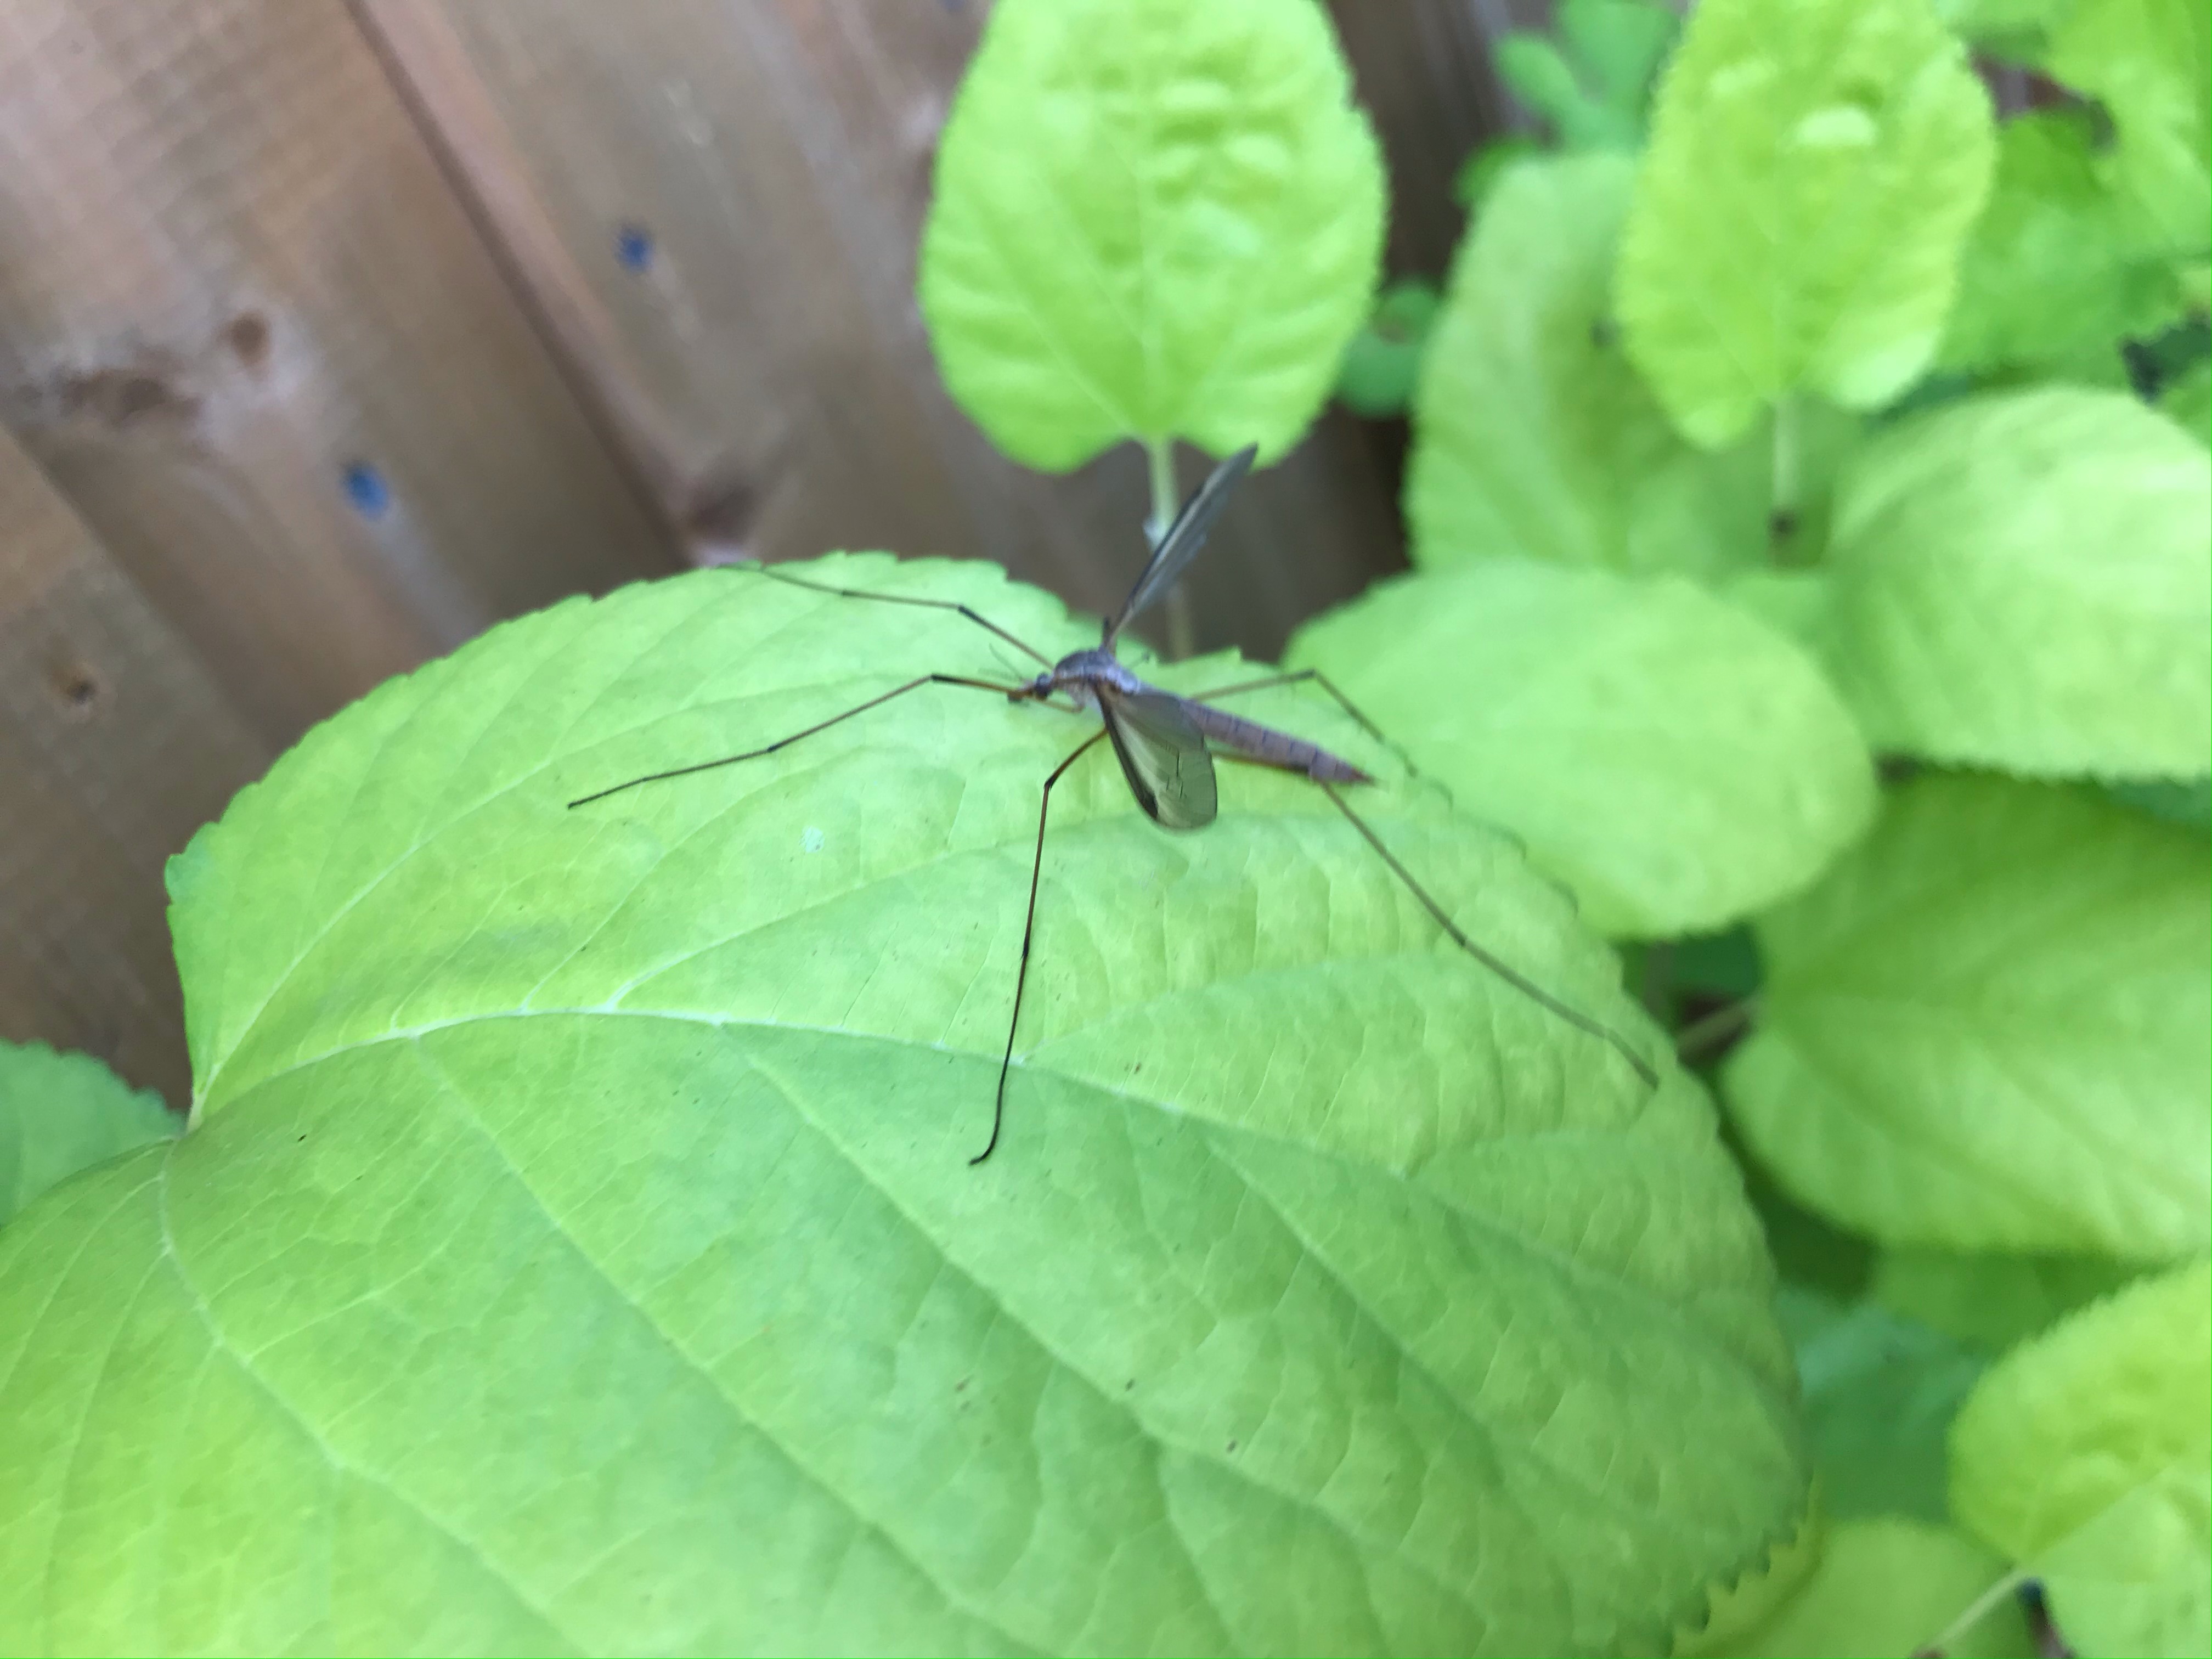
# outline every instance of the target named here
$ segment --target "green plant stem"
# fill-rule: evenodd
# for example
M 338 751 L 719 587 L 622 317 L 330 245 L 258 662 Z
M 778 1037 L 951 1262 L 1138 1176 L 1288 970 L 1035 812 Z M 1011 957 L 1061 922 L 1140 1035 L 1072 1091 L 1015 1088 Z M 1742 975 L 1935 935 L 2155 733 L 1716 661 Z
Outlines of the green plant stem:
M 2025 1569 L 2016 1568 L 1992 1583 L 1932 1640 L 1915 1650 L 1915 1659 L 1939 1659 L 1954 1643 L 1986 1616 L 2004 1596 L 2013 1593 L 2031 1576 Z
M 1638 998 L 1647 1011 L 1663 1024 L 1671 1019 L 1673 992 L 1673 948 L 1670 941 L 1660 940 L 1649 944 L 1644 951 L 1639 972 Z
M 1785 393 L 1777 401 L 1773 412 L 1770 514 L 1770 546 L 1776 562 L 1787 567 L 1796 563 L 1794 551 L 1801 505 L 1799 406 L 1796 395 Z
M 1151 507 L 1146 524 L 1147 543 L 1155 549 L 1174 519 L 1179 505 L 1172 437 L 1145 440 L 1149 479 Z M 1182 583 L 1179 580 L 1167 593 L 1164 606 L 1168 637 L 1165 655 L 1169 661 L 1181 660 L 1191 655 L 1194 647 L 1194 627 L 1188 599 Z
M 1722 1045 L 1750 1024 L 1757 1011 L 1758 999 L 1755 995 L 1727 1005 L 1691 1024 L 1677 1034 L 1675 1041 L 1676 1057 L 1684 1064 L 1691 1064 Z

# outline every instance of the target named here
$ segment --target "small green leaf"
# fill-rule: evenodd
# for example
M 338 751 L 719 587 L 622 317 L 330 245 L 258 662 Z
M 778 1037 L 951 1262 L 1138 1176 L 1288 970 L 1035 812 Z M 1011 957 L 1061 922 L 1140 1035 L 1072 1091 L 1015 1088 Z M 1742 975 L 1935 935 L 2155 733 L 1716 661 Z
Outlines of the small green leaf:
M 1754 1158 L 1741 1161 L 1747 1197 L 1760 1219 L 1778 1274 L 1786 1287 L 1814 1291 L 1835 1303 L 1855 1303 L 1863 1297 L 1870 1279 L 1875 1250 L 1864 1238 L 1839 1229 L 1788 1196 Z
M 2074 5 L 2054 27 L 2041 66 L 2051 77 L 2100 101 L 2112 119 L 2118 137 L 2107 169 L 2115 186 L 2134 198 L 2166 240 L 2171 257 L 2204 259 L 2208 243 L 2208 200 L 2212 198 L 2212 21 L 2203 0 L 2098 0 Z
M 82 1170 L 153 1141 L 177 1135 L 184 1124 L 152 1091 L 134 1091 L 100 1061 L 84 1054 L 56 1051 L 43 1044 L 0 1043 L 0 1224 L 4 1224 L 38 1196 Z
M 1955 1340 L 1872 1302 L 1840 1303 L 1818 1293 L 1785 1285 L 1778 1297 L 1778 1311 L 1795 1351 L 1821 1502 L 1838 1518 L 1900 1514 L 1934 1522 L 1947 1519 L 1945 1444 L 1952 1419 L 1989 1363 L 1986 1356 Z
M 1880 1252 L 1875 1264 L 1871 1294 L 1887 1307 L 1991 1354 L 1999 1353 L 2051 1325 L 2075 1309 L 2112 1291 L 2134 1276 L 2136 1268 L 2095 1256 L 2028 1256 L 1901 1249 Z
M 1431 325 L 1440 301 L 1434 286 L 1416 278 L 1394 283 L 1381 294 L 1367 325 L 1352 340 L 1339 371 L 1336 390 L 1339 398 L 1355 412 L 1372 418 L 1402 414 L 1411 398 Z
M 1509 31 L 1497 44 L 1493 59 L 1500 77 L 1522 104 L 1548 122 L 1566 149 L 1634 149 L 1640 141 L 1650 82 L 1679 27 L 1679 18 L 1668 8 L 1642 0 L 1565 0 L 1558 12 L 1559 42 L 1529 31 Z
M 2205 358 L 2177 377 L 2160 394 L 2159 407 L 2200 441 L 2212 446 L 2212 358 Z
M 1875 745 L 1947 762 L 1992 765 L 2033 775 L 2197 775 L 2212 746 L 2212 453 L 2130 396 L 2078 388 L 2050 387 L 1979 397 L 1893 426 L 1867 446 L 1841 484 L 1832 535 L 1832 667 Z
M 1736 1644 L 1711 1651 L 1718 1659 L 1860 1659 L 1866 1655 L 1899 1655 L 1921 1650 L 2004 1573 L 2003 1561 L 1950 1526 L 1899 1516 L 1872 1516 L 1841 1522 L 1828 1528 L 1820 1560 L 1800 1589 L 1769 1620 Z M 2037 1650 L 2018 1603 L 2008 1597 L 1942 1649 L 1947 1659 L 2031 1659 Z
M 1557 30 L 1583 82 L 1607 106 L 1633 120 L 1629 143 L 1640 141 L 1642 119 L 1656 76 L 1682 27 L 1677 10 L 1656 0 L 1563 0 L 1557 10 Z
M 1504 985 L 1453 945 L 1331 803 L 1305 780 L 1224 765 L 1219 821 L 1181 836 L 1145 820 L 1102 744 L 1055 790 L 1003 1143 L 979 1168 L 1023 935 L 1042 778 L 1097 722 L 954 685 L 924 688 L 768 756 L 567 808 L 587 791 L 772 741 L 931 671 L 999 678 L 1006 647 L 963 621 L 721 569 L 526 617 L 378 691 L 308 735 L 179 860 L 173 914 L 194 1048 L 199 1125 L 164 1156 L 108 1166 L 0 1232 L 0 1421 L 11 1424 L 0 1492 L 0 1632 L 44 1650 L 1642 1650 L 1801 1510 L 1804 1477 L 1764 1251 L 1699 1087 L 1671 1067 L 1655 1094 L 1612 1052 Z M 1605 950 L 1503 842 L 1416 793 L 1358 791 L 1372 826 L 1474 936 L 1548 988 L 1650 1042 Z M 780 568 L 841 586 L 963 604 L 1055 654 L 1097 635 L 990 568 L 864 556 Z M 1291 691 L 1238 702 L 1382 769 L 1377 750 L 1323 700 Z M 1195 684 L 1250 675 L 1219 659 L 1177 666 Z
M 994 9 L 944 131 L 920 263 L 919 296 L 948 389 L 1004 452 L 1029 465 L 1062 471 L 1122 439 L 1186 439 L 1219 454 L 1255 441 L 1265 462 L 1289 449 L 1326 398 L 1346 343 L 1366 316 L 1381 249 L 1385 198 L 1379 151 L 1320 6 L 1264 0 L 1005 0 Z
M 2212 775 L 2184 780 L 2122 781 L 2106 785 L 2107 793 L 2125 805 L 2165 820 L 2203 830 L 2212 828 Z
M 1801 887 L 1864 828 L 1874 805 L 1873 769 L 1848 714 L 1806 655 L 1754 619 L 1681 579 L 1644 580 L 1523 560 L 1489 560 L 1384 583 L 1300 632 L 1288 659 L 1318 667 L 1471 812 L 1510 829 L 1528 844 L 1533 860 L 1572 889 L 1595 925 L 1613 934 L 1657 936 L 1718 927 Z
M 1510 135 L 1487 141 L 1468 155 L 1455 174 L 1452 189 L 1454 199 L 1472 214 L 1479 210 L 1486 203 L 1492 189 L 1509 168 L 1521 161 L 1546 155 L 1546 147 L 1532 139 Z
M 1761 920 L 1758 934 L 1767 975 L 1761 1024 L 1723 1073 L 1728 1103 L 1747 1142 L 1794 1195 L 1881 1242 L 1973 1250 L 2100 1254 L 2136 1262 L 2169 1260 L 2205 1249 L 2212 1156 L 2207 1115 L 2212 906 L 2202 837 L 2131 812 L 2090 792 L 1967 775 L 1927 775 L 1893 793 L 1875 831 L 1802 898 Z
M 2003 124 L 1996 184 L 1960 266 L 1959 296 L 1939 358 L 1945 366 L 1968 369 L 2053 368 L 2112 359 L 2117 341 L 2153 331 L 2180 314 L 2185 302 L 2174 279 L 2170 252 L 2136 204 L 2108 187 L 2100 173 L 2090 114 L 2078 106 L 2033 111 Z
M 2022 63 L 2036 58 L 2046 49 L 2050 33 L 2071 9 L 2076 0 L 1934 0 L 1934 9 L 1946 25 L 1979 50 L 1999 58 Z
M 2081 1652 L 2193 1656 L 2212 1650 L 2212 1540 L 2208 1540 L 2208 1505 L 2212 1505 L 2212 1275 L 2202 1261 L 2125 1289 L 2018 1349 L 1988 1374 L 1958 1417 L 1952 1435 L 1952 1504 L 1960 1522 L 2044 1579 L 2055 1623 Z
M 1694 9 L 1657 94 L 1651 138 L 1621 252 L 1618 301 L 1628 351 L 1686 435 L 1716 449 L 1746 433 L 1769 404 L 1794 391 L 1813 391 L 1848 409 L 1873 409 L 1900 393 L 1929 362 L 1951 301 L 1959 253 L 1986 191 L 1995 146 L 1988 97 L 1958 45 L 1919 0 L 1707 0 Z
M 1591 95 L 1581 86 L 1573 67 L 1550 38 L 1536 32 L 1515 29 L 1498 38 L 1493 50 L 1493 64 L 1499 78 L 1521 104 L 1550 125 L 1564 149 L 1632 148 L 1638 136 L 1638 125 Z
M 1610 274 L 1635 175 L 1626 157 L 1592 156 L 1517 164 L 1501 182 L 1457 258 L 1417 393 L 1406 501 L 1415 562 L 1430 568 L 1502 554 L 1638 571 L 1677 570 L 1705 576 L 1754 564 L 1767 554 L 1770 448 L 1753 442 L 1717 458 L 1693 448 L 1675 433 L 1621 352 L 1608 316 Z

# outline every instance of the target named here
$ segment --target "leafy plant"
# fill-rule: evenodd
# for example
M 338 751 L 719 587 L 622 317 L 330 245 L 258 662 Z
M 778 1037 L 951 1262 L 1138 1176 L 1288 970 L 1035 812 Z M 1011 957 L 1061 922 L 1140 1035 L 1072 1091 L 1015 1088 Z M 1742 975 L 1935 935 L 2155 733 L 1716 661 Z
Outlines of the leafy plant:
M 1402 413 L 1409 401 L 1428 336 L 1436 318 L 1440 297 L 1432 285 L 1418 278 L 1393 283 L 1379 295 L 1369 319 L 1348 345 L 1338 373 L 1335 394 L 1351 410 L 1364 416 L 1380 416 Z
M 1732 1046 L 1718 1076 L 1787 1284 L 1783 1295 L 1829 1524 L 1773 1571 L 1763 1614 L 1689 1639 L 1710 1652 L 2029 1651 L 2008 1593 L 2038 1577 L 2060 1629 L 2085 1652 L 2199 1651 L 2208 1644 L 2201 1340 L 2144 1346 L 2130 1276 L 2203 1257 L 2209 1239 L 2207 757 L 2212 740 L 2212 473 L 2204 447 L 2203 8 L 1778 3 L 1705 0 L 1662 76 L 1641 157 L 1518 158 L 1492 185 L 1454 267 L 1414 392 L 1407 506 L 1415 570 L 1294 640 L 1469 805 L 1516 832 L 1603 927 L 1630 939 L 1636 982 L 1698 1058 Z M 1992 1358 L 2021 1343 L 2123 1366 L 2163 1415 L 2158 1472 L 2121 1521 L 2074 1509 L 2025 1526 L 1965 1471 L 2004 1468 L 2069 1492 L 2113 1455 L 2082 1391 L 2043 1394 L 2034 1441 L 2016 1431 L 2009 1358 L 1972 1395 L 1946 1479 L 1950 1421 Z M 2078 99 L 1996 122 L 1948 24 L 2076 89 Z M 1724 992 L 1691 957 L 1748 920 L 1756 955 Z M 1892 776 L 1877 812 L 1848 787 L 1872 751 Z
M 1382 777 L 1358 796 L 1378 835 L 1484 945 L 1574 1004 L 1714 1070 L 1729 1117 L 1681 1066 L 1656 1088 L 1455 948 L 1348 823 L 1303 779 L 1225 767 L 1220 821 L 1187 837 L 1158 832 L 1097 754 L 1056 790 L 1004 1147 L 973 1170 L 1005 1032 L 1042 776 L 1088 728 L 1051 709 L 931 686 L 767 756 L 570 809 L 610 782 L 758 745 L 934 671 L 1001 678 L 1003 645 L 966 623 L 720 569 L 553 607 L 385 686 L 310 734 L 170 866 L 195 1085 L 191 1133 L 152 1145 L 91 1129 L 70 1161 L 119 1153 L 33 1199 L 0 1235 L 0 1644 L 18 1648 L 1344 1650 L 2030 1652 L 2023 1581 L 2082 1652 L 2202 1650 L 2206 1613 L 2207 708 L 2212 689 L 2212 458 L 2202 444 L 2202 252 L 2172 235 L 2205 134 L 2185 77 L 2202 15 L 2144 0 L 2117 24 L 2032 0 L 1705 0 L 1647 103 L 1656 8 L 1584 3 L 1562 13 L 1557 155 L 1516 160 L 1482 203 L 1419 356 L 1407 503 L 1414 570 L 1305 629 L 1290 659 L 1325 668 L 1403 751 L 1296 688 L 1240 704 Z M 945 132 L 920 299 L 955 398 L 1017 459 L 1066 468 L 1124 440 L 1147 450 L 1156 522 L 1175 498 L 1175 442 L 1284 453 L 1334 385 L 1372 301 L 1383 200 L 1377 152 L 1319 7 L 1268 0 L 1001 0 Z M 837 554 L 810 568 L 830 585 L 963 605 L 1055 655 L 1097 637 L 1052 599 L 975 565 Z M 1996 121 L 1962 36 L 2010 49 L 2084 95 L 2081 109 Z M 41 1135 L 118 1110 L 76 1073 L 32 1090 Z M 1184 691 L 1251 677 L 1225 656 L 1145 670 Z M 1594 24 L 1646 32 L 1643 57 L 1591 45 Z M 2039 310 L 2038 260 L 2080 303 Z
M 2075 1638 L 2094 1651 L 2191 1651 L 2212 1611 L 2212 1591 L 2200 1570 L 2207 1492 L 2208 1433 L 2212 1433 L 2212 1279 L 2202 1261 L 2139 1283 L 2018 1347 L 1984 1377 L 1962 1411 L 1953 1435 L 1952 1504 L 1964 1521 L 2045 1579 Z
M 1646 105 L 1657 69 L 1677 33 L 1680 20 L 1672 9 L 1652 0 L 1563 0 L 1557 11 L 1557 40 L 1534 31 L 1510 31 L 1497 42 L 1496 65 L 1501 78 L 1523 104 L 1545 119 L 1563 147 L 1571 149 L 1634 147 L 1642 137 Z
M 177 1133 L 183 1125 L 151 1091 L 135 1091 L 88 1054 L 57 1052 L 43 1044 L 21 1045 L 0 1042 L 0 1223 L 4 1223 L 42 1194 L 77 1173 L 117 1155 Z

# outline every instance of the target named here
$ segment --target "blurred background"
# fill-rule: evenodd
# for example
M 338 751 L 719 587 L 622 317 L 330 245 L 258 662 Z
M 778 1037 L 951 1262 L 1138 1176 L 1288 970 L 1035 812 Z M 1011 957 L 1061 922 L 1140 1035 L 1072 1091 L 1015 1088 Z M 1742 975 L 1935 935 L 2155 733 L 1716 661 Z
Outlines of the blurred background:
M 191 1088 L 161 877 L 163 862 L 313 721 L 508 615 L 721 557 L 800 558 L 839 547 L 991 559 L 1091 611 L 1118 600 L 1141 553 L 1144 462 L 1132 446 L 1063 478 L 1030 474 L 998 455 L 943 392 L 912 292 L 937 134 L 987 10 L 975 0 L 12 0 L 0 10 L 0 1037 L 86 1050 L 181 1107 Z M 1272 658 L 1293 625 L 1404 563 L 1395 504 L 1404 428 L 1332 409 L 1285 464 L 1255 480 L 1192 584 L 1194 641 Z M 1441 276 L 1462 225 L 1451 180 L 1479 143 L 1527 123 L 1492 77 L 1490 43 L 1549 14 L 1540 0 L 1338 0 L 1330 9 L 1387 153 L 1394 198 L 1385 276 Z

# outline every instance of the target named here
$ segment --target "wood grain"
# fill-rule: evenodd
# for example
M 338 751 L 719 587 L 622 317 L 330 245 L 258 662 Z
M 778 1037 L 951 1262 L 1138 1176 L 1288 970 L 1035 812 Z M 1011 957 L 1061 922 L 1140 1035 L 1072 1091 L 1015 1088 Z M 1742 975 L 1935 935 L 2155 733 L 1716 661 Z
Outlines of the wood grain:
M 913 295 L 914 266 L 938 131 L 978 29 L 980 8 L 828 0 L 660 0 L 642 8 L 544 0 L 526 9 L 436 0 L 357 0 L 357 5 L 579 379 L 696 550 L 785 559 L 841 547 L 991 558 L 1093 612 L 1115 604 L 1141 562 L 1145 487 L 1140 458 L 1127 448 L 1064 478 L 1031 474 L 1000 457 L 945 396 Z M 1273 656 L 1293 624 L 1400 563 L 1392 480 L 1356 423 L 1327 416 L 1288 464 L 1255 480 L 1194 584 L 1198 641 Z
M 0 436 L 0 1038 L 84 1049 L 181 1107 L 190 1097 L 179 992 L 165 921 L 162 864 L 266 764 L 272 753 L 204 671 L 195 650 L 148 605 L 90 531 L 15 443 Z
M 247 720 L 278 744 L 365 689 L 520 610 L 672 566 L 672 552 L 581 414 L 349 14 L 329 3 L 20 0 L 0 12 L 0 414 L 159 611 L 191 641 Z

